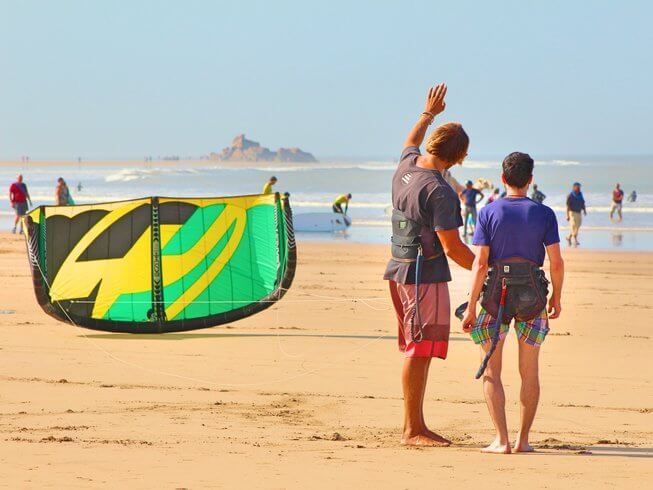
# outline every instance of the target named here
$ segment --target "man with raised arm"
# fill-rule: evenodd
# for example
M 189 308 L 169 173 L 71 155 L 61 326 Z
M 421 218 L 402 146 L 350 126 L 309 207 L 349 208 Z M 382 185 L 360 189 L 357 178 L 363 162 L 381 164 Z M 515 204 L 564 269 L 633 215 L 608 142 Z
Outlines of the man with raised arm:
M 540 348 L 549 330 L 549 319 L 558 318 L 561 312 L 561 300 L 564 266 L 560 251 L 558 226 L 555 214 L 550 208 L 526 197 L 533 178 L 534 161 L 527 153 L 513 152 L 505 158 L 502 165 L 502 179 L 507 191 L 506 196 L 481 209 L 473 240 L 477 250 L 474 262 L 468 308 L 463 319 L 463 330 L 471 334 L 473 341 L 481 346 L 482 358 L 490 349 L 497 322 L 499 298 L 504 291 L 506 300 L 495 351 L 490 358 L 483 376 L 483 389 L 489 413 L 496 431 L 496 438 L 482 451 L 494 453 L 527 452 L 534 451 L 529 442 L 529 434 L 538 405 L 540 389 L 538 360 Z M 510 446 L 505 411 L 505 396 L 501 378 L 503 344 L 513 318 L 519 346 L 519 370 L 522 382 L 520 394 L 521 422 L 515 445 Z M 549 258 L 553 293 L 547 305 L 548 283 L 541 268 L 547 253 Z M 476 308 L 482 293 L 482 309 L 477 317 Z
M 407 445 L 430 446 L 447 446 L 451 444 L 449 440 L 427 428 L 423 413 L 423 403 L 430 364 L 433 357 L 445 359 L 447 355 L 450 325 L 450 306 L 448 284 L 451 278 L 447 257 L 469 270 L 474 258 L 472 252 L 461 240 L 458 229 L 462 224 L 460 202 L 457 194 L 442 175 L 455 164 L 461 164 L 467 154 L 469 138 L 459 123 L 450 122 L 437 127 L 426 140 L 426 154 L 422 155 L 419 148 L 436 116 L 444 111 L 447 88 L 443 83 L 429 90 L 424 111 L 406 139 L 400 161 L 392 182 L 393 217 L 392 257 L 389 261 L 384 277 L 389 283 L 392 300 L 397 315 L 399 348 L 405 355 L 402 376 L 404 403 L 404 426 L 401 442 Z

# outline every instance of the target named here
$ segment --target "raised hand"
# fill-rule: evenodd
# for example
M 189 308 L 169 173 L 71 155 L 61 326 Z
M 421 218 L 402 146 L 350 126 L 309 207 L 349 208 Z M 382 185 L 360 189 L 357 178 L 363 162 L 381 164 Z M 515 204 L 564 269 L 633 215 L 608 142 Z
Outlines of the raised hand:
M 444 101 L 447 90 L 447 86 L 443 83 L 441 83 L 429 89 L 425 105 L 425 112 L 431 113 L 434 117 L 435 116 L 443 112 L 446 106 L 445 99 Z

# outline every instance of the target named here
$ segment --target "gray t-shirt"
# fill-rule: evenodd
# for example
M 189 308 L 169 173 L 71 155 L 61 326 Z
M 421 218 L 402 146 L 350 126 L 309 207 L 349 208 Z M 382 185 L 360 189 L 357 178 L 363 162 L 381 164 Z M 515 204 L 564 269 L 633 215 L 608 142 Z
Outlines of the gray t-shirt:
M 424 256 L 429 257 L 442 248 L 435 231 L 455 229 L 463 225 L 460 203 L 458 196 L 439 171 L 421 168 L 416 165 L 416 160 L 420 153 L 419 148 L 412 146 L 404 149 L 392 182 L 392 201 L 394 209 L 401 211 L 410 219 L 422 224 L 421 242 Z M 423 261 L 420 283 L 449 282 L 451 278 L 447 257 L 443 254 L 436 259 Z M 383 278 L 403 284 L 415 284 L 415 263 L 406 263 L 390 259 Z

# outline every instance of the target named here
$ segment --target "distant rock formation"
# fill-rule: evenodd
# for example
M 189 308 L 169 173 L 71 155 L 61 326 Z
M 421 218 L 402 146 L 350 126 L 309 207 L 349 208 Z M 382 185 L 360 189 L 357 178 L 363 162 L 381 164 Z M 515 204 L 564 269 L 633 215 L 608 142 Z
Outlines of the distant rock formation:
M 234 138 L 230 147 L 225 148 L 219 153 L 212 152 L 209 156 L 209 160 L 224 161 L 245 161 L 249 162 L 266 161 L 289 162 L 318 162 L 311 153 L 305 152 L 298 148 L 281 148 L 276 152 L 262 146 L 257 142 L 246 139 L 245 135 L 241 134 Z

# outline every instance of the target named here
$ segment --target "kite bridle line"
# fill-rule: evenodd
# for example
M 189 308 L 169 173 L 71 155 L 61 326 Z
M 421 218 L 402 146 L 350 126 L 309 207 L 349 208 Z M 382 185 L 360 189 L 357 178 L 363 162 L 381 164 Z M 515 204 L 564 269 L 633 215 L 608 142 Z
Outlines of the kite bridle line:
M 84 327 L 79 326 L 71 317 L 68 312 L 59 301 L 55 301 L 57 305 L 68 319 L 71 324 L 82 332 L 82 337 L 95 348 L 114 361 L 145 372 L 182 380 L 220 387 L 228 386 L 231 387 L 260 387 L 266 384 L 276 384 L 293 380 L 317 373 L 324 370 L 318 368 L 309 370 L 299 374 L 266 381 L 265 383 L 260 382 L 254 383 L 219 383 L 209 380 L 176 374 L 171 372 L 154 369 L 123 359 L 113 354 L 94 341 L 89 335 Z M 351 355 L 386 337 L 385 335 L 380 335 L 347 352 L 344 354 Z M 36 265 L 47 287 L 51 287 L 40 265 L 37 260 Z M 291 358 L 296 357 L 287 354 L 280 347 L 280 351 L 286 356 Z M 370 298 L 361 298 L 360 302 L 368 307 L 364 300 Z M 280 336 L 277 331 L 277 341 L 280 346 Z M 325 334 L 322 338 L 328 338 Z M 277 311 L 277 322 L 278 320 L 278 309 Z M 351 301 L 359 301 L 355 299 Z

